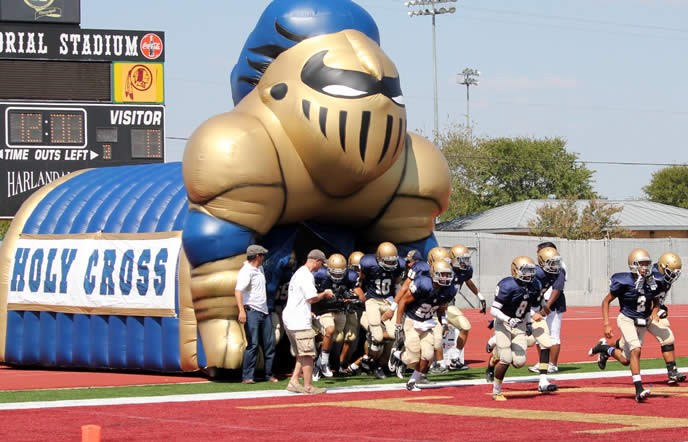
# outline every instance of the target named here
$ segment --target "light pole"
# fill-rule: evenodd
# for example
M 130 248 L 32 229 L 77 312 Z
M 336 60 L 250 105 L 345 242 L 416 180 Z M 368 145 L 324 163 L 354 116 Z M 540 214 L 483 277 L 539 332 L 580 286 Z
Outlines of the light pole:
M 467 128 L 469 132 L 469 136 L 471 134 L 470 119 L 470 110 L 469 103 L 470 99 L 469 90 L 471 85 L 476 86 L 479 84 L 478 79 L 480 72 L 474 69 L 466 68 L 457 75 L 457 83 L 462 84 L 466 86 L 466 118 Z
M 448 14 L 452 14 L 456 12 L 456 8 L 452 7 L 436 6 L 441 4 L 454 3 L 458 0 L 411 0 L 404 3 L 405 6 L 412 9 L 408 13 L 409 17 L 429 15 L 432 16 L 432 54 L 433 76 L 433 98 L 434 120 L 434 128 L 433 139 L 437 138 L 439 132 L 438 125 L 438 96 L 437 73 L 436 38 L 436 15 Z

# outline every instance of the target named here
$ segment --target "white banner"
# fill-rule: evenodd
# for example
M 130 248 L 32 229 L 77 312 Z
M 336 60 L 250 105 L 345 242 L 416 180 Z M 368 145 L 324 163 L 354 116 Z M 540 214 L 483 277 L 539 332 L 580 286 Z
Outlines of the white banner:
M 55 306 L 100 311 L 114 309 L 138 310 L 136 309 L 175 311 L 176 275 L 181 243 L 179 235 L 163 238 L 146 238 L 141 235 L 118 235 L 126 238 L 121 239 L 111 234 L 108 239 L 100 238 L 69 238 L 49 239 L 19 238 L 10 267 L 8 304 Z M 65 311 L 58 307 L 55 311 Z

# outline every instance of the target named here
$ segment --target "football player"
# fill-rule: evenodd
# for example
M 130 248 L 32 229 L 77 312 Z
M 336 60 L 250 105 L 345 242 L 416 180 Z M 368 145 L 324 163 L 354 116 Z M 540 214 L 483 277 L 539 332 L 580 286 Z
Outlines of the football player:
M 618 299 L 620 306 L 620 312 L 617 318 L 617 325 L 624 341 L 623 350 L 607 344 L 604 338 L 589 350 L 589 355 L 605 354 L 613 357 L 627 367 L 629 364 L 635 389 L 635 398 L 637 402 L 642 402 L 650 396 L 650 390 L 643 387 L 640 371 L 640 362 L 642 342 L 648 325 L 656 305 L 655 297 L 658 290 L 658 284 L 652 273 L 652 260 L 646 249 L 636 248 L 631 251 L 628 256 L 629 272 L 621 272 L 613 274 L 610 280 L 609 292 L 602 301 L 603 332 L 606 339 L 612 339 L 614 335 L 609 318 L 609 306 L 613 300 Z
M 389 368 L 406 367 L 414 369 L 413 373 L 406 386 L 409 391 L 420 391 L 419 385 L 431 385 L 426 376 L 429 366 L 434 356 L 434 342 L 433 331 L 443 316 L 447 305 L 455 297 L 456 289 L 452 284 L 453 272 L 449 263 L 444 260 L 434 261 L 430 272 L 431 276 L 418 275 L 410 282 L 408 291 L 404 293 L 400 300 L 396 314 L 395 339 L 404 341 L 404 350 L 394 350 L 392 359 L 394 366 Z
M 319 331 L 322 336 L 320 355 L 314 366 L 313 375 L 314 380 L 318 379 L 321 374 L 326 377 L 332 377 L 333 373 L 330 367 L 329 358 L 333 342 L 342 343 L 347 343 L 347 347 L 341 350 L 348 352 L 350 344 L 358 326 L 358 320 L 354 313 L 353 324 L 350 324 L 347 309 L 348 304 L 354 300 L 359 300 L 353 291 L 359 281 L 356 272 L 347 268 L 347 260 L 343 255 L 336 253 L 329 257 L 326 266 L 321 268 L 314 273 L 314 277 L 316 288 L 319 294 L 329 288 L 335 294 L 334 298 L 316 303 L 311 306 L 312 312 L 318 319 Z
M 383 368 L 379 365 L 378 360 L 384 351 L 384 340 L 394 339 L 394 325 L 391 319 L 383 321 L 381 316 L 390 309 L 396 309 L 396 305 L 393 300 L 396 288 L 404 271 L 405 263 L 403 259 L 399 257 L 396 246 L 389 242 L 383 242 L 378 246 L 375 254 L 367 254 L 362 257 L 360 263 L 361 270 L 359 284 L 355 291 L 360 300 L 365 301 L 365 320 L 367 324 L 368 354 L 374 367 L 373 371 L 376 377 L 383 379 L 385 376 Z
M 528 369 L 533 372 L 542 374 L 554 373 L 556 370 L 550 361 L 550 354 L 555 342 L 554 335 L 559 343 L 561 324 L 561 315 L 555 321 L 557 313 L 554 309 L 554 305 L 563 293 L 566 275 L 561 267 L 561 257 L 554 247 L 542 247 L 538 252 L 538 265 L 534 275 L 541 284 L 540 297 L 531 310 L 530 315 L 532 322 L 532 334 L 539 349 L 539 363 Z
M 398 305 L 399 302 L 408 291 L 411 283 L 417 276 L 430 274 L 430 266 L 422 258 L 420 251 L 413 249 L 407 253 L 405 260 L 406 266 L 400 287 L 395 296 L 393 305 Z M 395 371 L 395 364 L 392 362 L 394 351 L 403 349 L 403 341 L 395 340 L 390 353 L 390 359 L 388 362 L 388 367 L 391 373 Z M 395 309 L 390 309 L 382 315 L 382 320 L 385 321 L 394 317 Z
M 473 272 L 473 268 L 471 262 L 471 252 L 465 245 L 455 245 L 449 249 L 449 256 L 454 274 L 453 284 L 457 287 L 457 293 L 459 293 L 464 283 L 477 298 L 480 306 L 480 313 L 486 314 L 486 300 L 472 280 Z M 458 357 L 452 360 L 449 368 L 462 370 L 469 368 L 464 359 L 464 350 L 472 324 L 469 321 L 457 307 L 451 304 L 448 308 L 447 315 L 449 321 L 459 332 L 455 345 L 458 352 Z
M 656 300 L 658 307 L 657 318 L 652 320 L 647 327 L 647 331 L 657 339 L 661 347 L 662 355 L 665 361 L 668 377 L 667 383 L 672 384 L 685 381 L 685 375 L 679 372 L 676 366 L 676 361 L 674 349 L 674 335 L 668 319 L 668 308 L 665 303 L 667 294 L 673 283 L 681 276 L 682 262 L 679 256 L 671 251 L 663 254 L 653 266 L 653 275 L 657 283 Z M 600 353 L 598 357 L 598 364 L 601 369 L 605 368 L 608 357 L 606 353 Z M 625 342 L 622 336 L 615 344 L 615 348 L 624 348 Z
M 282 318 L 282 312 L 287 300 L 289 282 L 294 273 L 297 269 L 297 259 L 295 254 L 292 250 L 291 254 L 283 257 L 278 262 L 273 271 L 266 269 L 268 308 L 272 315 L 272 319 L 275 338 L 275 348 L 279 344 L 284 333 Z
M 503 278 L 498 284 L 496 295 L 490 310 L 491 315 L 495 317 L 494 327 L 496 338 L 496 345 L 495 352 L 499 362 L 491 358 L 495 365 L 492 396 L 494 400 L 505 402 L 506 398 L 502 391 L 502 384 L 509 365 L 519 368 L 525 365 L 527 344 L 526 326 L 530 319 L 530 310 L 534 300 L 539 299 L 541 287 L 539 281 L 535 278 L 536 266 L 533 260 L 526 256 L 518 256 L 511 262 L 511 276 Z M 540 377 L 538 391 L 543 392 L 553 391 L 545 377 Z
M 354 251 L 349 255 L 348 260 L 348 265 L 349 269 L 353 270 L 358 274 L 360 274 L 360 261 L 361 259 L 364 255 L 364 253 L 360 251 Z

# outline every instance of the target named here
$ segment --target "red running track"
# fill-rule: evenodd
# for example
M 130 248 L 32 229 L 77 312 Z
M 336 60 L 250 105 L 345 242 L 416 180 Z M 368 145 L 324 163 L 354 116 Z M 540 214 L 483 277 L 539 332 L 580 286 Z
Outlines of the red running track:
M 164 375 L 128 373 L 25 369 L 19 369 L 0 366 L 0 390 L 14 390 L 60 388 L 162 384 L 186 382 L 203 382 L 207 381 L 200 374 L 172 375 Z M 562 343 L 559 364 L 594 360 L 587 355 L 587 351 L 602 336 L 601 314 L 600 307 L 571 307 L 564 315 L 562 330 Z M 477 309 L 467 309 L 463 311 L 472 324 L 465 355 L 466 362 L 475 367 L 485 366 L 487 359 L 485 344 L 492 332 L 486 327 L 491 316 L 480 314 Z M 672 305 L 669 313 L 676 340 L 676 357 L 685 356 L 688 352 L 688 342 L 685 338 L 688 334 L 688 305 Z M 652 336 L 648 335 L 643 350 L 643 358 L 661 358 L 659 346 Z M 528 355 L 528 364 L 534 364 L 538 361 L 535 349 L 530 349 Z M 612 315 L 618 314 L 618 307 L 612 306 Z

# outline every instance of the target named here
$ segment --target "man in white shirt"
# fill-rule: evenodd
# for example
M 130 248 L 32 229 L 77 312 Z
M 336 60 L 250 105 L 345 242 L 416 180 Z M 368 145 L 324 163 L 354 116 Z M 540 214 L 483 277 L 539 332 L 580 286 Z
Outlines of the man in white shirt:
M 235 291 L 238 310 L 238 319 L 244 326 L 247 344 L 243 357 L 242 378 L 242 383 L 249 384 L 255 383 L 254 374 L 259 344 L 262 343 L 264 359 L 265 379 L 270 382 L 275 382 L 279 380 L 273 376 L 272 369 L 275 352 L 272 318 L 268 311 L 266 289 L 266 281 L 262 265 L 268 250 L 259 245 L 250 245 L 246 251 L 247 259 L 238 273 Z
M 322 267 L 326 260 L 325 254 L 321 250 L 315 249 L 309 252 L 306 263 L 295 272 L 289 283 L 287 303 L 283 310 L 282 316 L 287 335 L 291 344 L 292 352 L 296 357 L 296 361 L 292 376 L 287 387 L 288 392 L 315 394 L 324 393 L 326 389 L 313 386 L 312 381 L 313 365 L 315 354 L 314 332 L 312 327 L 311 304 L 321 300 L 334 297 L 334 293 L 329 289 L 317 294 L 313 273 Z M 302 374 L 304 381 L 304 386 L 300 385 L 299 378 Z

